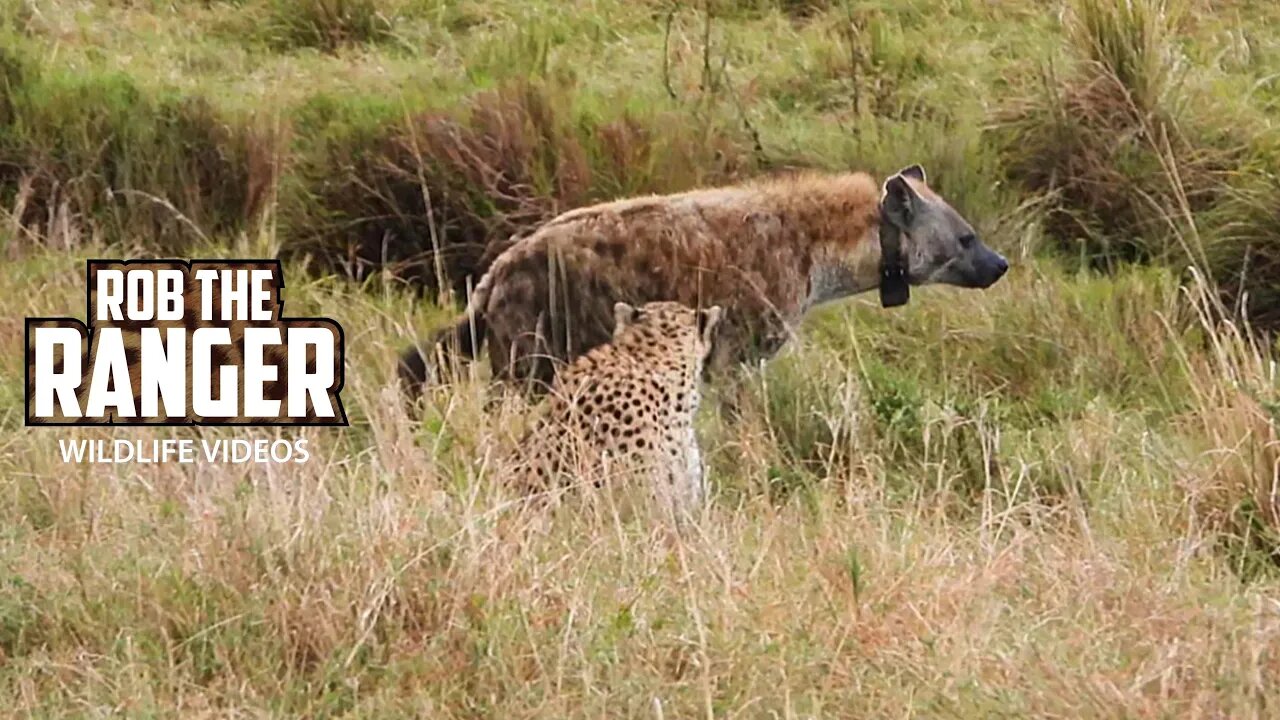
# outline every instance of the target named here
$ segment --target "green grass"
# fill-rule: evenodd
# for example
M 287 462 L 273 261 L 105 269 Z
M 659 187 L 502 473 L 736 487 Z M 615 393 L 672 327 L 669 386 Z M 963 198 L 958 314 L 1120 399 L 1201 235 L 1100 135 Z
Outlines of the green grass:
M 0 535 L 0 689 L 14 714 L 31 716 L 668 717 L 1266 717 L 1280 700 L 1280 507 L 1280 387 L 1274 338 L 1243 329 L 1239 308 L 1258 329 L 1280 327 L 1275 117 L 1280 95 L 1280 16 L 1271 2 L 1030 2 L 561 2 L 382 0 L 364 2 L 0 3 Z M 499 479 L 529 408 L 475 376 L 430 394 L 420 419 L 406 416 L 393 381 L 397 352 L 455 311 L 433 300 L 438 260 L 452 289 L 483 268 L 485 248 L 562 210 L 597 200 L 736 180 L 798 166 L 887 172 L 915 162 L 1014 268 L 987 292 L 925 287 L 895 311 L 862 297 L 814 312 L 784 356 L 709 391 L 699 425 L 714 495 L 692 533 L 677 535 L 601 500 L 572 504 L 549 518 L 512 505 Z M 52 434 L 21 427 L 21 318 L 82 313 L 84 258 L 162 253 L 239 257 L 285 255 L 289 313 L 335 316 L 346 328 L 348 429 L 261 430 L 309 439 L 314 460 L 299 466 L 63 466 Z M 171 433 L 144 429 L 71 429 L 57 436 L 146 439 Z

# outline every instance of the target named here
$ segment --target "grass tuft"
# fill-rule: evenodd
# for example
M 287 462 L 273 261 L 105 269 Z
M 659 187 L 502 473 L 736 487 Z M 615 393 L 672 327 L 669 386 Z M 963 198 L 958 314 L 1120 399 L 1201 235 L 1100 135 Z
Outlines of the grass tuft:
M 392 37 L 393 23 L 374 0 L 271 0 L 269 17 L 263 31 L 273 46 L 283 49 L 312 48 L 331 53 L 348 46 L 386 41 Z
M 635 193 L 671 191 L 735 177 L 749 166 L 741 139 L 715 125 L 682 127 L 666 124 L 662 113 L 622 113 L 611 117 L 554 83 L 514 83 L 472 96 L 459 111 L 416 114 L 361 136 L 356 132 L 331 144 L 324 158 L 306 172 L 315 182 L 307 186 L 309 210 L 292 220 L 296 239 L 286 251 L 310 256 L 323 268 L 361 279 L 382 273 L 427 288 L 449 287 L 461 295 L 511 238 L 568 209 L 594 201 Z
M 162 252 L 179 252 L 197 237 L 249 229 L 274 199 L 282 135 L 273 125 L 228 119 L 202 97 L 151 93 L 121 73 L 68 73 L 62 70 L 39 70 L 7 53 L 1 61 L 7 91 L 0 112 L 8 121 L 0 125 L 0 196 L 17 224 L 38 236 L 47 235 L 51 225 L 71 217 L 80 225 L 92 224 L 113 239 L 139 242 Z
M 1122 0 L 1118 2 L 1106 2 L 1102 0 L 1074 0 L 1065 25 L 1067 36 L 1079 53 L 1099 70 L 1112 77 L 1127 95 L 1135 111 L 1147 114 L 1160 114 L 1175 103 L 1183 61 L 1177 38 L 1182 12 L 1179 0 Z
M 1180 418 L 1186 441 L 1200 453 L 1182 475 L 1196 521 L 1213 533 L 1235 569 L 1244 579 L 1256 578 L 1260 572 L 1280 576 L 1280 375 L 1268 349 L 1234 322 L 1222 316 L 1209 285 L 1200 282 L 1194 295 L 1211 352 L 1198 362 L 1188 362 L 1187 370 L 1194 379 L 1192 407 Z
M 1217 172 L 1230 159 L 1227 152 L 1196 145 L 1180 116 L 1181 90 L 1178 80 L 1181 57 L 1173 36 L 1177 15 L 1165 0 L 1127 0 L 1121 3 L 1078 0 L 1064 22 L 1076 63 L 1075 72 L 1064 80 L 1048 69 L 1036 94 L 1005 109 L 1001 125 L 1008 174 L 1029 190 L 1050 196 L 1045 227 L 1065 252 L 1098 267 L 1126 261 L 1190 259 L 1180 240 L 1187 234 L 1185 215 L 1209 208 L 1222 192 Z
M 1209 211 L 1208 222 L 1214 232 L 1206 250 L 1210 270 L 1225 303 L 1257 329 L 1280 330 L 1280 179 L 1273 174 L 1260 173 L 1238 176 L 1217 207 Z

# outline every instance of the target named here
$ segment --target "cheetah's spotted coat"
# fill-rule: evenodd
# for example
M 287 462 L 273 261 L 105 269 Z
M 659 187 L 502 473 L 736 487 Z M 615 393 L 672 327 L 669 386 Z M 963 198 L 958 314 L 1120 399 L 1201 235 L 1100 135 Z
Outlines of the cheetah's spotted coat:
M 649 484 L 655 494 L 669 499 L 676 508 L 689 509 L 705 496 L 700 455 L 692 421 L 700 401 L 699 383 L 713 333 L 722 313 L 718 306 L 698 311 L 676 302 L 652 302 L 637 308 L 620 302 L 615 305 L 616 326 L 612 342 L 595 348 L 578 358 L 555 377 L 547 414 L 520 443 L 524 460 L 519 464 L 517 484 L 525 492 L 538 492 L 586 482 L 596 483 L 622 475 Z

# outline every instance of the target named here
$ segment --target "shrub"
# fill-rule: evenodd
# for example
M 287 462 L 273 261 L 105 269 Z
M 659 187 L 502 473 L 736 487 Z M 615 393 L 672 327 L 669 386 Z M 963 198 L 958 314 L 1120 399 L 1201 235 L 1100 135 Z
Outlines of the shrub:
M 1172 39 L 1177 15 L 1164 0 L 1131 0 L 1114 4 L 1091 0 L 1077 0 L 1066 20 L 1067 34 L 1078 63 L 1077 71 L 1064 82 L 1048 71 L 1039 94 L 1005 109 L 1000 120 L 1007 173 L 1027 189 L 1050 196 L 1045 228 L 1063 249 L 1096 265 L 1110 266 L 1117 261 L 1160 259 L 1186 253 L 1195 238 L 1190 216 L 1211 206 L 1221 193 L 1220 170 L 1228 164 L 1230 153 L 1197 144 L 1187 133 L 1180 115 L 1179 55 Z
M 146 92 L 125 75 L 39 71 L 18 52 L 6 52 L 0 56 L 0 71 L 6 90 L 0 112 L 0 198 L 24 227 L 44 228 L 57 216 L 83 217 L 114 238 L 143 243 L 163 252 L 174 251 L 195 235 L 241 230 L 261 215 L 271 197 L 277 173 L 278 133 L 224 118 L 202 97 Z
M 678 124 L 667 118 L 623 114 L 609 120 L 592 113 L 585 99 L 542 84 L 518 83 L 474 95 L 458 113 L 424 112 L 399 123 L 379 124 L 333 139 L 320 158 L 303 170 L 304 200 L 290 222 L 293 238 L 286 252 L 309 256 L 321 269 L 363 279 L 378 271 L 432 291 L 444 284 L 461 294 L 512 236 L 526 231 L 566 209 L 619 195 L 676 190 L 737 175 L 744 169 L 743 141 L 713 125 Z M 650 129 L 666 121 L 662 133 Z
M 313 48 L 332 53 L 347 45 L 371 43 L 391 38 L 392 23 L 373 0 L 273 0 L 265 27 L 268 39 L 274 45 L 282 49 Z

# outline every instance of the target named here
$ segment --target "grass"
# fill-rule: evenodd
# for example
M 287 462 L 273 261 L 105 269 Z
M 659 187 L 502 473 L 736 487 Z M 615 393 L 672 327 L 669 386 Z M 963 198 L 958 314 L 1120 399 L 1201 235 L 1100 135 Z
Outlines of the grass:
M 272 44 L 281 49 L 312 48 L 333 52 L 350 45 L 374 42 L 391 38 L 393 27 L 391 20 L 380 12 L 376 4 L 370 0 L 307 0 L 303 2 L 277 1 L 271 5 L 265 35 Z
M 1277 326 L 1275 82 L 1280 56 L 1271 3 L 1095 3 L 848 2 L 315 2 L 0 3 L 0 255 L 0 690 L 15 716 L 846 717 L 1269 717 L 1280 700 L 1280 507 L 1280 381 L 1271 329 Z M 714 496 L 690 533 L 616 511 L 609 497 L 573 502 L 548 516 L 514 504 L 500 480 L 529 408 L 490 387 L 483 372 L 431 394 L 419 419 L 406 416 L 392 382 L 398 350 L 454 312 L 429 296 L 442 285 L 457 290 L 507 237 L 560 210 L 604 198 L 682 188 L 804 166 L 890 171 L 914 161 L 1014 265 L 1006 280 L 984 292 L 928 287 L 895 312 L 860 298 L 815 312 L 787 354 L 709 393 L 698 421 Z M 58 438 L 307 437 L 314 457 L 307 465 L 62 465 L 53 434 L 21 426 L 21 318 L 83 312 L 83 259 L 167 251 L 192 256 L 285 256 L 289 313 L 335 316 L 346 328 L 348 429 L 69 429 Z M 716 412 L 732 391 L 739 418 Z
M 367 291 L 337 280 L 290 280 L 286 300 L 299 312 L 325 311 L 343 322 L 350 338 L 349 429 L 268 432 L 308 437 L 316 459 L 292 467 L 62 466 L 49 436 L 17 426 L 17 398 L 5 423 L 2 642 L 3 682 L 20 711 L 56 715 L 87 707 L 141 714 L 567 715 L 624 712 L 673 716 L 766 712 L 829 715 L 917 714 L 1070 716 L 1154 712 L 1249 715 L 1269 703 L 1280 624 L 1272 600 L 1280 579 L 1255 531 L 1275 523 L 1257 512 L 1275 463 L 1274 424 L 1258 409 L 1277 401 L 1277 382 L 1260 348 L 1185 316 L 1173 278 L 1145 270 L 1083 280 L 1028 258 L 997 293 L 929 290 L 912 313 L 891 314 L 861 301 L 814 316 L 798 349 L 752 378 L 741 424 L 703 415 L 715 496 L 693 535 L 670 535 L 660 524 L 614 517 L 606 506 L 572 505 L 550 518 L 513 508 L 498 479 L 524 408 L 510 400 L 487 412 L 484 381 L 472 381 L 436 396 L 419 426 L 403 415 L 390 382 L 394 353 L 408 330 L 440 318 L 395 290 Z M 15 304 L 16 316 L 72 311 L 81 305 L 82 279 L 74 258 L 35 252 L 8 274 L 5 297 L 33 283 L 43 290 Z M 166 432 L 74 430 L 67 437 L 151 438 Z M 16 377 L 18 334 L 8 334 L 4 378 Z
M 1064 24 L 1074 67 L 1067 78 L 1051 70 L 1035 93 L 1003 110 L 999 124 L 1007 170 L 1022 186 L 1048 196 L 1047 229 L 1062 251 L 1092 265 L 1106 267 L 1118 262 L 1153 261 L 1195 266 L 1215 280 L 1226 301 L 1247 310 L 1255 325 L 1274 329 L 1270 268 L 1280 255 L 1280 246 L 1266 230 L 1268 212 L 1253 210 L 1259 188 L 1276 164 L 1273 127 L 1257 113 L 1261 106 L 1224 89 L 1223 65 L 1190 66 L 1188 43 L 1180 32 L 1188 5 L 1164 0 L 1136 0 L 1113 4 L 1082 0 L 1070 4 Z M 1254 83 L 1263 87 L 1271 81 L 1260 77 Z

